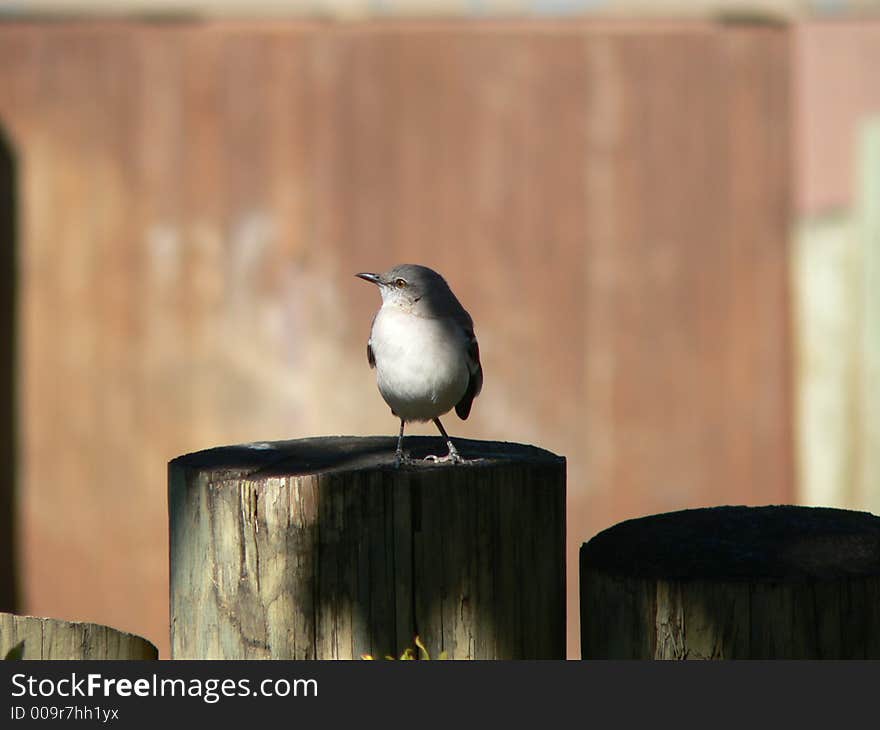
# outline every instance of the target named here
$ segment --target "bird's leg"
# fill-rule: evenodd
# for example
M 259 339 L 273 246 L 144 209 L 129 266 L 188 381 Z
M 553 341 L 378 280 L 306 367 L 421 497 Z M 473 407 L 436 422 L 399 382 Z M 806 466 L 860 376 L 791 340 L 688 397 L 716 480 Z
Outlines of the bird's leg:
M 405 420 L 401 419 L 397 448 L 395 454 L 395 466 L 399 467 L 403 464 L 408 463 L 409 459 L 404 454 L 402 447 L 402 441 L 404 432 Z
M 438 418 L 434 418 L 433 421 L 446 441 L 449 450 L 447 456 L 443 457 L 439 457 L 433 455 L 425 457 L 425 460 L 429 460 L 438 463 L 444 463 L 448 462 L 455 463 L 463 463 L 464 459 L 459 454 Z

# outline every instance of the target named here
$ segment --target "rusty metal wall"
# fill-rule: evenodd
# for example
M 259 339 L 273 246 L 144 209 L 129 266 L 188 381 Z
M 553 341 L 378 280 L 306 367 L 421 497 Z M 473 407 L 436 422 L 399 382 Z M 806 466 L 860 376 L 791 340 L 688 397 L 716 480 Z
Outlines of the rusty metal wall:
M 453 435 L 532 442 L 568 456 L 569 646 L 577 654 L 577 548 L 595 532 L 622 518 L 690 506 L 729 503 L 778 503 L 793 499 L 786 241 L 790 206 L 789 35 L 785 28 L 703 23 L 387 23 L 8 24 L 0 27 L 0 117 L 20 156 L 20 495 L 25 611 L 99 622 L 143 634 L 167 650 L 167 542 L 165 464 L 172 456 L 216 444 L 332 433 L 393 433 L 396 426 L 376 390 L 363 350 L 377 293 L 351 275 L 405 261 L 426 263 L 442 271 L 476 319 L 487 382 L 468 422 L 446 421 Z

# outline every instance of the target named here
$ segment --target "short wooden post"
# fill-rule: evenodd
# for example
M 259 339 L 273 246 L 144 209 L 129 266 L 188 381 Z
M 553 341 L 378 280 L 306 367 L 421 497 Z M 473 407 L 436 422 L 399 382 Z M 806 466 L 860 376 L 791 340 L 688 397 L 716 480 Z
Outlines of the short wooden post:
M 565 658 L 565 460 L 541 449 L 516 444 L 455 440 L 464 458 L 479 460 L 463 465 L 419 464 L 397 468 L 392 464 L 396 438 L 330 437 L 216 448 L 180 457 L 169 463 L 171 636 L 172 658 L 258 658 L 321 659 L 398 656 L 419 636 L 433 658 L 445 651 L 450 658 Z M 446 449 L 440 439 L 409 436 L 405 444 L 415 458 Z
M 623 522 L 597 535 L 580 549 L 582 658 L 701 659 L 786 658 L 880 658 L 880 518 L 867 513 L 824 508 L 778 506 L 770 507 L 721 507 L 682 511 Z
M 64 621 L 64 620 L 0 613 L 0 661 L 8 656 L 24 659 L 69 660 L 154 660 L 159 657 L 155 646 L 141 637 L 98 624 Z

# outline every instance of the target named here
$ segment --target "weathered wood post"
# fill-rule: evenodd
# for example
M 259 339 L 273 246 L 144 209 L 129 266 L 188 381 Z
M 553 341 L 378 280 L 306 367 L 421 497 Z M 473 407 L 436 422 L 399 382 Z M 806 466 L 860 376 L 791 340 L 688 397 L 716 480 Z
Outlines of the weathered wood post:
M 180 457 L 169 463 L 171 641 L 173 658 L 273 658 L 318 659 L 398 656 L 420 636 L 433 658 L 445 650 L 450 658 L 565 658 L 565 460 L 546 451 L 523 445 L 455 439 L 460 451 L 472 463 L 457 465 L 423 463 L 397 468 L 392 464 L 396 438 L 329 437 L 217 448 Z M 415 458 L 445 451 L 442 440 L 409 436 L 405 444 Z
M 98 624 L 66 621 L 57 619 L 15 615 L 7 613 L 0 613 L 0 660 L 12 653 L 21 659 L 74 660 L 154 660 L 159 657 L 155 646 L 141 637 Z
M 769 507 L 720 507 L 669 513 L 623 522 L 600 533 L 580 548 L 582 658 L 703 659 L 786 658 L 880 658 L 880 518 L 867 513 L 825 508 L 777 506 Z

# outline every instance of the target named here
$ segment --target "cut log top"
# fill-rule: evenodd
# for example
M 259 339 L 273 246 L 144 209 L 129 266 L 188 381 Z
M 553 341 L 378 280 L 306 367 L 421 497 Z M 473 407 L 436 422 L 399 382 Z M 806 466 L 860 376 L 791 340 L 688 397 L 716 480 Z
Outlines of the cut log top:
M 668 513 L 622 522 L 598 534 L 581 548 L 582 566 L 605 574 L 671 580 L 694 580 L 803 581 L 844 577 L 880 576 L 880 518 L 868 513 L 835 509 L 788 506 L 747 507 L 727 506 Z
M 156 660 L 159 653 L 154 645 L 142 637 L 106 626 L 87 622 L 77 622 L 58 619 L 0 613 L 0 661 L 12 650 L 18 650 L 18 658 L 50 660 Z
M 381 469 L 397 469 L 394 459 L 397 440 L 392 437 L 329 436 L 283 441 L 261 442 L 213 448 L 181 456 L 169 462 L 169 467 L 218 474 L 231 478 L 247 475 L 248 479 L 295 476 L 320 473 Z M 536 447 L 513 443 L 470 440 L 454 438 L 454 443 L 467 463 L 454 465 L 420 461 L 429 454 L 445 455 L 446 443 L 439 437 L 406 436 L 403 449 L 418 462 L 401 466 L 401 470 L 412 471 L 450 469 L 479 469 L 515 463 L 527 465 L 563 463 L 565 458 Z

